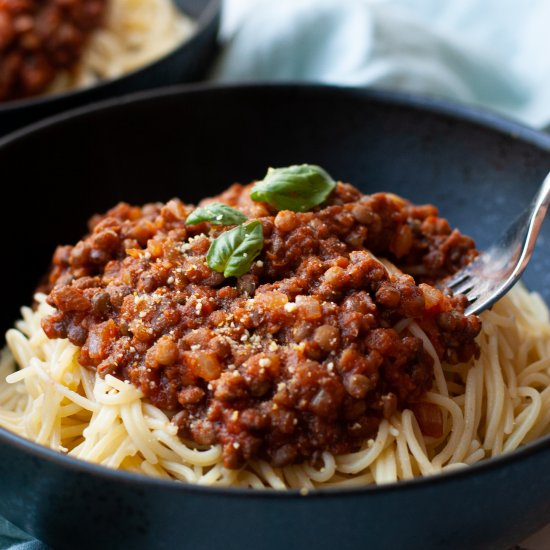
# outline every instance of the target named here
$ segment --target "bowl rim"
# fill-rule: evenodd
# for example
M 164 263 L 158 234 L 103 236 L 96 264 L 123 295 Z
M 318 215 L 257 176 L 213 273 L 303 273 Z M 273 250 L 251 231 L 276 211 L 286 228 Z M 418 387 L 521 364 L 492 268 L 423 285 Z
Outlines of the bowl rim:
M 253 83 L 218 84 L 185 84 L 134 93 L 113 98 L 58 114 L 17 130 L 0 139 L 0 150 L 50 127 L 62 126 L 66 122 L 129 105 L 158 101 L 170 97 L 187 97 L 196 95 L 238 93 L 244 90 L 256 93 L 284 90 L 288 93 L 337 95 L 357 98 L 361 101 L 378 103 L 422 111 L 458 122 L 466 122 L 532 145 L 550 154 L 550 135 L 484 108 L 475 107 L 444 99 L 399 92 L 323 84 L 307 84 L 295 82 L 278 83 L 257 82 Z M 471 477 L 517 463 L 526 458 L 543 452 L 550 448 L 550 434 L 537 439 L 509 453 L 485 459 L 475 464 L 432 475 L 379 485 L 309 489 L 305 492 L 298 489 L 279 490 L 269 489 L 252 489 L 240 487 L 205 486 L 174 480 L 159 479 L 107 467 L 77 459 L 40 445 L 0 427 L 0 445 L 8 445 L 27 454 L 78 474 L 94 476 L 103 480 L 141 488 L 149 487 L 170 491 L 178 491 L 208 495 L 232 497 L 279 498 L 289 499 L 304 498 L 333 498 L 383 495 L 397 491 L 406 491 L 459 481 L 465 477 Z
M 188 48 L 201 37 L 203 33 L 215 20 L 221 13 L 221 0 L 205 0 L 205 4 L 198 18 L 191 18 L 195 26 L 191 34 L 174 48 L 160 57 L 153 60 L 127 73 L 115 78 L 101 80 L 92 85 L 26 98 L 0 102 L 0 117 L 4 114 L 13 114 L 28 109 L 44 107 L 71 99 L 85 98 L 89 94 L 96 92 L 100 93 L 112 86 L 122 84 L 131 79 L 172 58 L 184 49 Z M 177 0 L 171 0 L 179 11 L 186 15 L 185 11 L 177 4 Z

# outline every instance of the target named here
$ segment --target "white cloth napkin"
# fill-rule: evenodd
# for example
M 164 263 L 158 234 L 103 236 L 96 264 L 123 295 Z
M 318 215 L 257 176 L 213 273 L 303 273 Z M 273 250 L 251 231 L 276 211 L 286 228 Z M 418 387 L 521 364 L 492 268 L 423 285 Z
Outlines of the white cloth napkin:
M 443 97 L 490 108 L 534 126 L 543 127 L 550 123 L 550 56 L 548 52 L 548 28 L 550 24 L 550 0 L 226 0 L 223 22 L 224 51 L 212 75 L 213 80 L 224 82 L 261 80 L 284 81 L 314 81 L 350 85 L 365 85 Z

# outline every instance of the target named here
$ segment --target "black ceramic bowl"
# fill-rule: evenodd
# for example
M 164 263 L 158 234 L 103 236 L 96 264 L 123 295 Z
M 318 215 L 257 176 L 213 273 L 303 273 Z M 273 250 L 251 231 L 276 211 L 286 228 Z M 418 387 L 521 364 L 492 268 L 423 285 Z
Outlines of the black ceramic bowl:
M 84 231 L 86 218 L 122 199 L 136 203 L 178 196 L 190 202 L 217 192 L 232 182 L 262 177 L 267 167 L 307 162 L 323 165 L 333 175 L 369 191 L 393 191 L 420 202 L 434 202 L 453 223 L 476 238 L 482 247 L 529 201 L 550 165 L 550 137 L 489 114 L 436 101 L 362 90 L 306 86 L 251 86 L 227 88 L 177 88 L 118 100 L 56 118 L 24 130 L 0 142 L 0 166 L 10 193 L 5 195 L 4 210 L 1 329 L 11 326 L 21 304 L 29 303 L 33 286 L 42 274 L 56 243 L 74 242 Z M 202 488 L 111 471 L 65 457 L 0 430 L 0 514 L 56 548 L 213 549 L 350 549 L 509 548 L 550 520 L 550 439 L 546 437 L 514 453 L 453 473 L 392 485 L 362 489 L 318 491 L 302 497 L 297 491 L 283 492 Z M 550 301 L 550 256 L 547 251 L 550 227 L 546 226 L 536 255 L 525 279 Z
M 153 62 L 120 78 L 104 81 L 91 87 L 50 95 L 8 102 L 0 102 L 0 136 L 25 125 L 51 115 L 96 101 L 156 87 L 199 80 L 206 72 L 217 51 L 217 35 L 220 22 L 221 0 L 173 0 L 180 10 L 193 19 L 196 23 L 196 29 L 193 35 L 168 54 Z

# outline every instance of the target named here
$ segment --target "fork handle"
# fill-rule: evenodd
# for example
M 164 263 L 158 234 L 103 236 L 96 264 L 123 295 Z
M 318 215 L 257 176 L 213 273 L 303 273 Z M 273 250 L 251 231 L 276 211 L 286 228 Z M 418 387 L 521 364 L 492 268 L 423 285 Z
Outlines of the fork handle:
M 545 178 L 537 194 L 533 200 L 534 206 L 534 213 L 535 213 L 542 208 L 547 209 L 550 203 L 550 172 Z
M 520 262 L 529 261 L 536 242 L 536 240 L 550 204 L 550 172 L 545 178 L 537 194 L 532 201 L 531 212 L 527 234 L 525 240 L 525 245 Z

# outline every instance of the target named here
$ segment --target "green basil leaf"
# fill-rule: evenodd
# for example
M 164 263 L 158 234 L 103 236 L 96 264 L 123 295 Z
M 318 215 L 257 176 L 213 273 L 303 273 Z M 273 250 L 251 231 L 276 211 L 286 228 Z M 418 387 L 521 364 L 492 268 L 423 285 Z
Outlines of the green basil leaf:
M 305 212 L 324 202 L 336 186 L 336 183 L 328 173 L 319 166 L 304 164 L 280 168 L 269 168 L 265 178 L 254 186 L 251 193 L 251 198 L 256 201 L 267 202 L 278 210 L 290 210 L 298 212 Z
M 193 225 L 205 222 L 209 222 L 216 225 L 237 225 L 244 222 L 248 219 L 242 212 L 222 203 L 212 203 L 202 207 L 200 207 L 194 210 L 187 218 L 185 223 L 188 225 Z
M 218 272 L 223 272 L 225 277 L 229 277 L 233 276 L 238 277 L 249 271 L 253 262 L 263 248 L 263 228 L 261 222 L 257 220 L 244 225 L 240 225 L 230 230 L 221 233 L 217 238 L 212 241 L 206 257 L 208 266 L 212 269 Z

